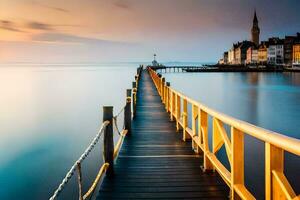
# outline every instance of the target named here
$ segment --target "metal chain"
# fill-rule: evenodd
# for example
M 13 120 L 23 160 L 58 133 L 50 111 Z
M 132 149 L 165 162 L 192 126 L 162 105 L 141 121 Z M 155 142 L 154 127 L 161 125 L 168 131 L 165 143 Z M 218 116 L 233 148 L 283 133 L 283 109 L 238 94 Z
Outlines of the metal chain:
M 74 172 L 76 169 L 77 164 L 82 162 L 89 154 L 93 149 L 99 140 L 102 134 L 109 123 L 109 121 L 105 121 L 101 126 L 97 134 L 81 156 L 79 158 L 73 165 L 67 173 L 65 177 L 59 185 L 57 189 L 55 190 L 53 194 L 49 199 L 49 200 L 53 200 L 57 198 L 60 193 L 64 188 L 74 174 Z

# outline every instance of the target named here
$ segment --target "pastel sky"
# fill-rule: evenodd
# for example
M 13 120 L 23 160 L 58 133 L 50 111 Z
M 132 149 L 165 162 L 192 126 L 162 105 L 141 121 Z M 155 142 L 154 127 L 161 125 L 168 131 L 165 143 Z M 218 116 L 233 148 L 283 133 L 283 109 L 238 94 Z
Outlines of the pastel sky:
M 240 40 L 249 39 L 254 9 L 256 8 L 258 16 L 262 40 L 275 35 L 281 37 L 288 35 L 293 35 L 300 31 L 300 0 L 184 0 L 0 0 L 0 62 L 29 62 L 48 63 L 77 62 L 146 61 L 151 60 L 154 52 L 158 54 L 158 59 L 164 61 L 216 61 L 226 49 L 230 47 L 232 43 Z

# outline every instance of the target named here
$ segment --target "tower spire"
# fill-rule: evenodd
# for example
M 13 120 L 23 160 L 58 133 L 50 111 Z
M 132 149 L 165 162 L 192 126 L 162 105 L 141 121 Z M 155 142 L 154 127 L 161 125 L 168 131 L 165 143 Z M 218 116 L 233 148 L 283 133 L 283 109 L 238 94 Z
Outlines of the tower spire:
M 256 12 L 256 8 L 254 11 L 253 26 L 252 24 L 251 35 L 251 40 L 257 47 L 259 44 L 259 40 L 260 30 L 258 24 L 258 20 Z
M 258 23 L 257 14 L 256 15 L 256 10 L 255 8 L 254 13 L 253 23 Z

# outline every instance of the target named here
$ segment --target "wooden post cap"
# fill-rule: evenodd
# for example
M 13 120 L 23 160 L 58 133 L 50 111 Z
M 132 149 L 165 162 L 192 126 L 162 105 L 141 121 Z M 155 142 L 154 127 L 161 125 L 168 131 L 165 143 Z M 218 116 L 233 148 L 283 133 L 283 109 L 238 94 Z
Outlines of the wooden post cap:
M 109 120 L 110 121 L 112 119 L 113 115 L 113 106 L 103 106 L 103 121 Z

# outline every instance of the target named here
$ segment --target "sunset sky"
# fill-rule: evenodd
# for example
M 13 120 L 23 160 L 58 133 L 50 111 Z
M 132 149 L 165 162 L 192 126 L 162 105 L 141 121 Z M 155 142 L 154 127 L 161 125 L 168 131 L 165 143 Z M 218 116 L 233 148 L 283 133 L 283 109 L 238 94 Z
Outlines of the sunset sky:
M 77 62 L 96 62 L 143 61 L 151 60 L 154 52 L 158 54 L 158 59 L 165 61 L 215 61 L 221 56 L 222 52 L 230 47 L 233 42 L 250 38 L 250 30 L 255 7 L 258 15 L 262 39 L 275 36 L 293 35 L 300 31 L 300 0 L 247 0 L 243 1 L 237 0 L 110 0 L 0 0 L 0 62 L 23 62 L 52 63 Z

